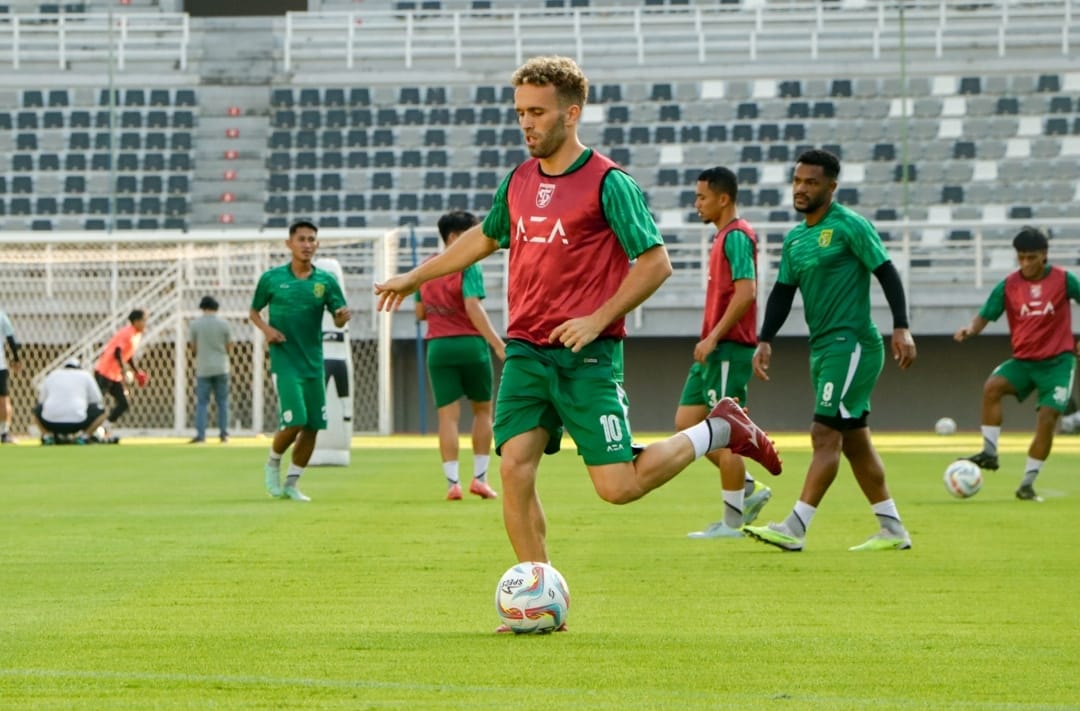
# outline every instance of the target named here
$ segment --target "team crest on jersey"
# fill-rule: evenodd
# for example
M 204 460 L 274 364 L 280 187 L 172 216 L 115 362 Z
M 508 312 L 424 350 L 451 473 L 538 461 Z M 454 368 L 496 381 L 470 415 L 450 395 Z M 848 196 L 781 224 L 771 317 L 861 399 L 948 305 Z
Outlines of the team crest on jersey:
M 321 283 L 316 283 L 313 288 L 314 296 L 318 298 L 324 297 L 325 289 L 325 285 Z
M 536 196 L 536 205 L 540 208 L 546 208 L 551 202 L 556 186 L 555 184 L 541 183 L 538 188 Z
M 1033 299 L 1041 299 L 1042 284 L 1031 284 L 1029 287 L 1030 293 L 1030 297 Z
M 820 247 L 826 247 L 830 245 L 833 233 L 833 229 L 826 229 L 821 231 L 818 238 L 818 243 Z

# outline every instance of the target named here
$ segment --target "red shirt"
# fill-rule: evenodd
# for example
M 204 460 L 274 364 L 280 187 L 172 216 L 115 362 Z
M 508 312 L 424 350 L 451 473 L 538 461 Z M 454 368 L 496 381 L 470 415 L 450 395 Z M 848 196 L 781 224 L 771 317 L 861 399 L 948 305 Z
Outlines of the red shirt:
M 732 231 L 741 231 L 748 237 L 752 245 L 754 262 L 756 262 L 756 236 L 750 225 L 741 217 L 729 223 L 715 236 L 709 259 L 709 283 L 707 291 L 701 338 L 706 338 L 720 321 L 732 299 L 735 289 L 731 266 L 725 254 L 725 240 Z M 756 346 L 756 300 L 744 315 L 727 333 L 722 340 L 735 342 L 752 346 Z
M 420 289 L 420 298 L 425 308 L 428 327 L 425 338 L 429 339 L 456 336 L 477 336 L 482 335 L 471 322 L 465 307 L 466 294 L 463 285 L 465 273 L 474 269 L 479 276 L 479 265 L 471 265 L 464 271 L 445 275 L 424 283 Z
M 1025 360 L 1044 360 L 1073 350 L 1075 346 L 1071 326 L 1071 312 L 1066 282 L 1066 272 L 1058 267 L 1051 267 L 1043 278 L 1036 281 L 1026 280 L 1018 270 L 1005 278 L 1005 310 L 1010 330 L 1012 350 L 1015 358 Z
M 118 382 L 123 380 L 122 367 L 115 357 L 115 352 L 118 347 L 121 351 L 121 359 L 126 363 L 131 360 L 141 340 L 142 333 L 136 330 L 134 325 L 129 324 L 116 332 L 105 346 L 95 366 L 95 370 L 111 381 Z
M 551 345 L 547 339 L 554 328 L 567 320 L 591 314 L 614 294 L 629 272 L 630 259 L 603 214 L 601 192 L 605 175 L 619 166 L 605 156 L 595 153 L 579 168 L 569 173 L 553 176 L 541 173 L 538 159 L 530 159 L 521 164 L 512 175 L 506 190 L 511 232 L 510 243 L 508 305 L 509 311 L 507 337 L 545 346 Z M 624 318 L 620 317 L 607 326 L 599 336 L 621 338 L 626 335 Z

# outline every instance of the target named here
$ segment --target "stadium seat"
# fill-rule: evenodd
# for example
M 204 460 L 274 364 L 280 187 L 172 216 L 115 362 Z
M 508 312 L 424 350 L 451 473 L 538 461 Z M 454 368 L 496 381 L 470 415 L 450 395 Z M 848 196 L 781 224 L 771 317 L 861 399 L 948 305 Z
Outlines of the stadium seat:
M 665 101 L 672 101 L 673 97 L 672 85 L 669 83 L 654 83 L 652 87 L 650 96 L 651 100 L 656 102 Z
M 311 217 L 315 211 L 315 199 L 313 195 L 309 194 L 297 194 L 292 197 L 290 208 L 294 215 L 301 215 Z
M 362 128 L 370 127 L 373 123 L 373 116 L 372 111 L 368 108 L 353 108 L 349 114 L 349 125 L 353 127 Z
M 23 153 L 19 154 L 15 154 L 12 158 L 12 169 L 17 172 L 25 173 L 34 172 L 34 167 L 33 154 L 27 153 Z
M 117 193 L 124 194 L 130 194 L 137 193 L 138 189 L 136 177 L 133 175 L 121 175 L 117 177 L 115 186 Z
M 341 211 L 341 203 L 340 196 L 334 193 L 320 194 L 318 200 L 318 213 L 332 213 Z M 322 226 L 328 226 L 324 218 L 322 222 Z
M 179 110 L 172 113 L 172 121 L 173 128 L 177 128 L 190 129 L 194 128 L 194 112 L 187 110 Z
M 712 124 L 706 127 L 706 140 L 709 142 L 726 142 L 728 139 L 728 135 L 727 126 L 723 124 Z
M 372 189 L 377 190 L 389 190 L 394 188 L 394 180 L 393 173 L 386 171 L 380 171 L 372 174 L 371 181 Z
M 342 177 L 340 173 L 322 173 L 319 177 L 319 190 L 324 192 L 333 191 L 340 191 L 342 188 Z
M 982 87 L 980 78 L 975 76 L 974 76 L 960 78 L 958 90 L 958 94 L 963 95 L 976 95 L 982 93 Z
M 346 194 L 344 202 L 344 210 L 347 212 L 362 212 L 366 210 L 366 197 L 362 194 Z
M 120 126 L 123 128 L 141 128 L 143 124 L 143 116 L 140 111 L 130 110 L 124 110 L 120 116 Z
M 368 106 L 371 104 L 370 91 L 367 87 L 352 87 L 349 91 L 349 97 L 348 102 L 350 106 Z
M 423 160 L 421 151 L 414 149 L 409 149 L 401 151 L 399 163 L 400 167 L 409 168 L 417 168 L 422 166 Z
M 759 175 L 757 167 L 750 165 L 739 166 L 737 170 L 737 180 L 740 185 L 756 185 L 759 181 Z
M 39 128 L 38 114 L 35 112 L 21 111 L 16 116 L 16 128 L 20 130 L 35 130 Z
M 377 147 L 382 147 L 393 146 L 395 142 L 393 130 L 385 128 L 379 128 L 371 131 L 371 145 Z
M 298 101 L 298 105 L 302 107 L 317 107 L 321 105 L 321 101 L 320 90 L 317 88 L 309 88 L 300 88 Z
M 733 141 L 752 141 L 754 137 L 753 134 L 753 125 L 749 124 L 735 124 L 732 129 L 731 137 Z
M 656 127 L 654 134 L 654 142 L 658 144 L 669 144 L 676 143 L 675 127 L 670 125 L 662 125 Z
M 196 100 L 195 91 L 191 89 L 177 89 L 175 96 L 175 106 L 180 107 L 196 107 Z
M 352 150 L 347 153 L 346 158 L 346 166 L 351 169 L 358 168 L 367 168 L 369 164 L 367 152 L 362 150 Z
M 323 106 L 332 106 L 334 107 L 345 106 L 345 90 L 338 88 L 328 88 L 323 93 Z
M 740 161 L 744 163 L 759 163 L 763 162 L 763 151 L 761 145 L 752 144 L 741 146 L 740 153 Z
M 288 212 L 288 200 L 286 196 L 282 195 L 270 195 L 264 203 L 264 212 L 272 214 L 283 214 Z
M 191 134 L 186 131 L 173 131 L 168 140 L 168 148 L 175 151 L 180 150 L 191 150 Z
M 69 215 L 80 215 L 85 213 L 85 203 L 83 197 L 72 196 L 63 198 L 61 209 L 62 214 Z
M 736 118 L 739 119 L 757 119 L 759 116 L 759 108 L 756 103 L 748 102 L 744 102 L 737 105 Z
M 141 215 L 154 215 L 161 214 L 162 210 L 162 202 L 159 196 L 147 195 L 140 198 L 138 204 L 138 213 Z
M 131 197 L 122 196 L 115 198 L 114 203 L 116 214 L 125 215 L 132 215 L 136 214 L 136 203 L 134 198 Z
M 170 155 L 168 163 L 168 170 L 175 172 L 183 172 L 190 171 L 192 167 L 189 153 L 175 152 Z
M 661 106 L 660 106 L 658 119 L 662 122 L 677 122 L 682 120 L 682 116 L 680 106 L 677 104 L 666 104 Z
M 852 97 L 853 93 L 851 80 L 847 79 L 833 79 L 831 85 L 830 92 L 830 96 L 835 97 Z
M 696 124 L 691 125 L 684 125 L 680 127 L 680 142 L 685 143 L 697 143 L 702 141 L 702 135 L 701 126 Z
M 171 101 L 170 94 L 168 89 L 151 89 L 149 93 L 148 105 L 152 107 L 166 107 L 171 105 Z

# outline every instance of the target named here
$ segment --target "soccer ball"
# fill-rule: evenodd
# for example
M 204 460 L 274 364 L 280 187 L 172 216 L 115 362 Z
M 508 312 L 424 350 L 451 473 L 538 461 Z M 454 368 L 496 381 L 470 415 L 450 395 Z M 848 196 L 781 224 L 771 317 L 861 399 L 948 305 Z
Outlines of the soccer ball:
M 570 593 L 564 578 L 556 569 L 547 563 L 535 562 L 522 562 L 511 567 L 500 578 L 495 593 L 495 606 L 500 619 L 516 634 L 536 633 L 542 634 L 554 631 L 566 621 L 570 603 Z
M 945 436 L 954 434 L 957 429 L 957 425 L 956 421 L 949 417 L 941 417 L 935 424 L 935 432 L 939 435 Z
M 956 498 L 969 498 L 978 493 L 981 488 L 983 481 L 981 470 L 976 464 L 968 460 L 961 459 L 953 462 L 946 468 L 944 475 L 944 483 L 947 491 Z

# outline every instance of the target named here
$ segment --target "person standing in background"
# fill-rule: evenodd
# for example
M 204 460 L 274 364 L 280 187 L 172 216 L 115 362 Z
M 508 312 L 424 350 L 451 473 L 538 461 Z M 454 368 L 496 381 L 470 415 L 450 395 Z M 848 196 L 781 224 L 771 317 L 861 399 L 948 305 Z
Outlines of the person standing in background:
M 734 397 L 743 407 L 747 407 L 747 386 L 752 374 L 752 360 L 756 343 L 756 236 L 751 226 L 739 216 L 737 208 L 738 184 L 736 175 L 729 168 L 718 166 L 704 171 L 697 177 L 695 207 L 700 218 L 716 227 L 708 264 L 708 281 L 701 334 L 692 352 L 693 359 L 675 415 L 675 428 L 680 431 L 701 422 L 723 397 Z M 722 447 L 705 455 L 719 469 L 722 487 L 723 517 L 702 530 L 687 534 L 691 538 L 742 538 L 742 525 L 752 523 L 771 496 L 771 488 L 758 482 L 748 472 L 743 458 Z
M 426 366 L 438 413 L 439 442 L 443 471 L 448 485 L 447 500 L 460 500 L 462 496 L 459 475 L 459 442 L 460 398 L 465 397 L 471 402 L 473 418 L 472 428 L 473 476 L 469 492 L 485 499 L 497 498 L 497 493 L 486 483 L 492 436 L 492 397 L 493 373 L 490 349 L 494 349 L 500 360 L 505 358 L 505 344 L 495 331 L 481 302 L 486 297 L 480 266 L 474 263 L 462 270 L 427 282 L 416 292 L 415 311 L 417 320 L 426 320 L 428 324 L 426 339 Z M 464 232 L 479 222 L 473 214 L 462 210 L 444 214 L 437 224 L 443 244 L 448 247 Z
M 9 380 L 11 373 L 18 372 L 21 368 L 19 357 L 19 345 L 16 339 L 14 329 L 6 312 L 0 309 L 0 339 L 6 342 L 11 351 L 10 366 L 6 355 L 4 343 L 0 342 L 0 444 L 14 444 L 15 442 L 9 431 L 13 408 L 10 401 Z
M 105 423 L 106 437 L 112 437 L 112 427 L 130 407 L 127 385 L 134 380 L 140 387 L 144 387 L 150 378 L 145 371 L 138 369 L 134 361 L 134 355 L 139 346 L 146 327 L 146 313 L 141 309 L 133 309 L 128 316 L 129 324 L 118 330 L 104 347 L 101 355 L 96 363 L 94 376 L 99 388 L 113 398 L 114 404 Z
M 910 367 L 916 358 L 916 345 L 909 329 L 905 292 L 899 275 L 875 228 L 867 219 L 833 200 L 840 171 L 840 159 L 826 150 L 810 149 L 799 155 L 792 176 L 793 207 L 806 218 L 785 236 L 779 272 L 767 302 L 753 363 L 756 376 L 767 381 L 772 352 L 771 343 L 790 312 L 796 292 L 801 292 L 809 335 L 811 381 L 816 397 L 811 431 L 812 456 L 800 495 L 788 517 L 778 523 L 743 527 L 744 534 L 785 551 L 803 551 L 808 528 L 820 504 L 838 474 L 841 458 L 845 458 L 881 530 L 849 551 L 910 550 L 912 543 L 887 485 L 884 463 L 874 446 L 868 424 L 872 393 L 884 365 L 885 349 L 882 336 L 871 317 L 870 282 L 871 273 L 881 285 L 892 314 L 893 328 L 890 341 L 893 359 L 902 370 Z
M 218 315 L 219 304 L 213 296 L 206 295 L 201 299 L 199 307 L 203 312 L 202 316 L 192 321 L 189 326 L 189 338 L 192 354 L 195 358 L 196 392 L 195 436 L 190 443 L 205 443 L 209 403 L 211 391 L 215 400 L 220 441 L 225 444 L 228 440 L 229 402 L 229 359 L 231 343 L 229 323 Z
M 322 317 L 325 310 L 333 314 L 335 327 L 342 328 L 351 318 L 341 287 L 332 273 L 315 267 L 312 262 L 318 247 L 317 228 L 311 221 L 300 220 L 290 226 L 285 244 L 291 253 L 290 262 L 268 270 L 261 275 L 254 293 L 249 314 L 250 321 L 264 334 L 269 345 L 272 377 L 278 394 L 279 428 L 273 439 L 265 469 L 265 487 L 270 496 L 308 503 L 311 499 L 299 490 L 298 482 L 310 460 L 318 432 L 327 427 L 325 382 L 322 340 Z M 283 454 L 293 445 L 292 458 L 283 487 L 280 480 L 280 470 Z M 261 310 L 268 309 L 268 320 L 262 317 Z

